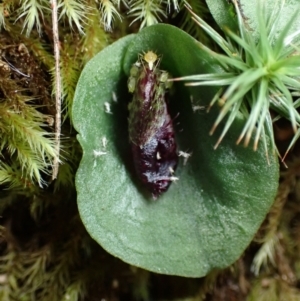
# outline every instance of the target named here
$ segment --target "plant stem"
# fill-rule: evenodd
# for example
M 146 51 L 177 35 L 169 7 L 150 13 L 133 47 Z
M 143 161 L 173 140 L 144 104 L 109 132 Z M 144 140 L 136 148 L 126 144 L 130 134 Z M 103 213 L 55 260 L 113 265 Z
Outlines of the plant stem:
M 54 46 L 55 68 L 55 96 L 56 104 L 55 127 L 55 144 L 56 156 L 53 162 L 53 167 L 52 180 L 56 179 L 58 173 L 59 165 L 60 138 L 61 130 L 61 84 L 60 65 L 59 67 L 60 59 L 59 40 L 58 25 L 57 0 L 51 0 L 52 12 L 52 20 L 53 36 Z

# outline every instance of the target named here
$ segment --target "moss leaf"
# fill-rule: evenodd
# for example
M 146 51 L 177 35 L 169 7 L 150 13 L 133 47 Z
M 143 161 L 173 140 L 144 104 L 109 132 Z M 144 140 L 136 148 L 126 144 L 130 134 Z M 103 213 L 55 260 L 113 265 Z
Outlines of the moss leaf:
M 250 242 L 272 204 L 278 184 L 278 167 L 277 158 L 272 156 L 268 165 L 262 145 L 255 153 L 252 149 L 234 145 L 244 123 L 244 120 L 237 120 L 217 150 L 212 149 L 220 132 L 210 137 L 208 133 L 218 113 L 217 108 L 207 114 L 205 110 L 192 110 L 208 104 L 217 90 L 210 87 L 192 87 L 188 89 L 181 83 L 175 83 L 170 102 L 171 116 L 179 115 L 175 120 L 179 149 L 193 154 L 184 166 L 183 159 L 176 171 L 179 181 L 171 185 L 168 191 L 154 202 L 135 177 L 128 140 L 127 119 L 127 104 L 131 97 L 128 93 L 126 83 L 131 64 L 137 60 L 137 55 L 143 51 L 152 50 L 162 55 L 161 67 L 168 70 L 174 77 L 207 72 L 216 72 L 218 68 L 213 60 L 202 51 L 195 40 L 182 31 L 169 25 L 155 25 L 142 30 L 139 34 L 128 36 L 119 40 L 99 53 L 87 64 L 82 73 L 76 90 L 73 108 L 74 125 L 78 132 L 78 138 L 83 150 L 83 157 L 76 178 L 79 211 L 83 222 L 91 236 L 110 253 L 129 263 L 155 272 L 182 276 L 197 277 L 203 276 L 213 269 L 226 267 L 237 259 Z

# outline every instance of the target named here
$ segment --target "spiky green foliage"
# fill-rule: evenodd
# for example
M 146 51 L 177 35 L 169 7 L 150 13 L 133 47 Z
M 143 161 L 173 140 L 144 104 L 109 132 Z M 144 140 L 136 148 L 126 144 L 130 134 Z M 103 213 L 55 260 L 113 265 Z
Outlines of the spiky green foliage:
M 298 300 L 300 292 L 296 285 L 300 278 L 299 267 L 300 260 L 299 255 L 300 238 L 299 233 L 299 224 L 298 220 L 300 212 L 298 188 L 299 186 L 298 174 L 300 163 L 299 158 L 295 158 L 288 163 L 289 167 L 286 171 L 282 172 L 282 179 L 275 202 L 271 210 L 256 237 L 255 241 L 262 244 L 254 256 L 251 269 L 259 279 L 253 279 L 251 289 L 247 301 L 258 300 Z
M 140 23 L 140 29 L 158 23 L 167 18 L 168 14 L 174 9 L 175 12 L 178 12 L 180 7 L 180 1 L 176 0 L 131 0 L 127 2 L 129 7 L 128 13 L 130 17 L 134 18 L 131 24 L 137 21 L 141 22 Z
M 7 28 L 7 20 L 11 12 L 11 9 L 15 1 L 13 0 L 5 0 L 0 3 L 0 28 L 2 27 Z
M 106 31 L 112 31 L 116 19 L 122 22 L 122 17 L 120 12 L 121 2 L 128 11 L 126 15 L 134 18 L 133 22 L 140 21 L 140 28 L 157 23 L 166 18 L 169 13 L 173 10 L 178 13 L 180 5 L 184 1 L 172 0 L 157 0 L 153 1 L 145 0 L 69 0 L 59 0 L 58 5 L 59 19 L 64 22 L 67 21 L 71 28 L 75 27 L 80 34 L 85 34 L 86 26 L 90 19 L 94 18 L 95 14 L 100 18 L 103 26 Z M 7 17 L 12 13 L 17 12 L 18 16 L 17 20 L 22 26 L 28 36 L 35 27 L 40 35 L 44 23 L 51 24 L 51 4 L 46 0 L 28 0 L 22 1 L 21 6 L 18 0 L 5 0 L 0 5 L 0 28 L 7 26 Z M 195 9 L 199 5 L 195 1 Z M 98 11 L 95 11 L 95 6 L 98 6 Z
M 104 28 L 101 26 L 98 14 L 96 5 L 91 4 L 91 13 L 86 24 L 84 25 L 84 29 L 85 35 L 82 36 L 81 47 L 81 60 L 83 65 L 105 47 L 109 44 L 110 37 L 105 32 Z
M 130 8 L 130 16 L 136 18 L 131 22 L 133 23 L 139 20 L 141 21 L 140 28 L 142 28 L 146 26 L 150 26 L 157 23 L 161 21 L 161 17 L 166 18 L 166 13 L 163 7 L 163 4 L 167 5 L 166 1 L 152 0 L 133 0 L 129 2 Z
M 295 178 L 295 174 L 293 170 L 282 174 L 284 179 L 281 183 L 275 200 L 271 210 L 268 215 L 265 223 L 262 228 L 260 234 L 261 238 L 257 237 L 255 241 L 262 243 L 261 247 L 256 254 L 253 260 L 252 266 L 252 270 L 257 276 L 261 269 L 269 265 L 275 266 L 275 258 L 276 248 L 279 243 L 278 233 L 283 213 L 284 206 L 288 199 L 288 197 L 292 190 L 292 186 L 294 182 Z
M 258 275 L 261 268 L 264 267 L 268 266 L 268 264 L 276 265 L 275 264 L 275 258 L 274 260 L 275 254 L 275 247 L 278 242 L 278 239 L 276 235 L 272 237 L 264 238 L 265 241 L 256 254 L 253 261 L 252 269 L 256 276 L 257 275 Z
M 50 133 L 46 132 L 43 128 L 45 125 L 46 116 L 38 111 L 33 105 L 28 104 L 29 100 L 19 98 L 18 103 L 12 104 L 7 101 L 0 103 L 0 114 L 2 117 L 0 121 L 1 137 L 0 150 L 2 154 L 7 152 L 7 156 L 19 164 L 19 168 L 22 172 L 22 176 L 18 182 L 28 178 L 33 182 L 37 182 L 41 187 L 44 182 L 41 173 L 48 174 L 51 170 L 51 163 L 55 155 L 54 144 Z M 8 168 L 6 164 L 2 162 L 2 168 L 1 173 L 0 184 L 11 183 L 9 184 L 15 186 L 17 179 L 12 179 L 13 175 L 11 170 L 13 167 Z M 26 187 L 26 182 L 23 183 Z
M 23 2 L 17 12 L 24 14 L 14 23 L 10 23 L 10 42 L 3 34 L 4 39 L 0 41 L 0 45 L 16 45 L 14 50 L 3 50 L 2 55 L 9 58 L 11 65 L 1 60 L 0 81 L 1 113 L 4 117 L 1 121 L 1 148 L 2 154 L 0 172 L 0 183 L 12 189 L 25 192 L 24 187 L 28 191 L 35 187 L 34 183 L 42 184 L 49 180 L 47 174 L 51 174 L 53 157 L 55 153 L 53 149 L 52 130 L 54 110 L 53 103 L 50 98 L 51 88 L 46 74 L 41 71 L 41 65 L 49 72 L 54 67 L 54 60 L 51 45 L 46 45 L 44 40 L 36 36 L 37 30 L 44 30 L 42 19 L 46 19 L 49 24 L 51 19 L 49 7 L 39 6 L 42 2 L 39 1 L 32 3 L 45 11 L 41 12 L 37 9 L 36 22 L 41 27 L 32 26 L 28 27 L 29 23 L 21 24 L 34 10 L 28 6 L 28 2 Z M 77 81 L 82 67 L 86 61 L 107 45 L 109 39 L 100 24 L 100 17 L 95 0 L 90 0 L 86 3 L 78 2 L 74 7 L 78 9 L 69 9 L 75 1 L 60 3 L 61 17 L 60 33 L 65 38 L 61 40 L 61 56 L 60 61 L 62 77 L 62 84 L 64 100 L 63 104 L 64 112 L 63 119 L 68 118 Z M 62 155 L 63 166 L 58 176 L 59 180 L 55 183 L 55 187 L 65 186 L 73 183 L 76 167 L 79 161 L 73 158 L 80 158 L 79 153 L 71 157 L 63 148 Z M 87 34 L 81 36 L 71 27 L 72 35 L 64 28 L 65 23 L 62 19 L 72 22 L 75 27 L 80 24 L 70 17 L 78 13 L 80 3 L 85 5 L 80 8 L 91 17 L 85 24 L 84 19 L 77 17 Z M 19 1 L 6 1 L 3 5 L 10 5 L 12 9 L 18 7 Z M 94 9 L 93 15 L 89 15 L 92 7 Z M 26 31 L 26 35 L 21 34 L 21 30 Z M 62 136 L 64 148 L 66 142 Z M 69 10 L 69 18 L 65 18 Z M 26 80 L 26 76 L 30 76 L 30 80 Z M 17 94 L 13 91 L 21 91 Z M 23 43 L 14 42 L 19 40 Z M 71 135 L 66 133 L 67 138 Z M 43 114 L 46 112 L 52 115 Z M 17 59 L 21 55 L 22 59 Z M 35 60 L 39 60 L 38 64 Z
M 0 151 L 2 155 L 0 171 L 0 184 L 6 184 L 12 188 L 16 188 L 21 186 L 26 187 L 31 185 L 35 182 L 41 186 L 44 182 L 42 174 L 50 174 L 52 161 L 56 155 L 52 138 L 52 134 L 45 130 L 50 117 L 38 111 L 38 107 L 34 104 L 34 100 L 26 95 L 27 90 L 23 88 L 22 81 L 17 81 L 11 78 L 12 67 L 7 64 L 5 71 L 0 79 L 0 92 L 2 96 L 0 104 L 0 113 L 1 117 L 0 122 L 1 133 L 0 136 Z M 17 69 L 12 69 L 16 72 L 20 72 L 20 77 L 25 76 Z
M 11 160 L 11 161 L 6 160 L 6 162 L 4 162 L 0 161 L 0 185 L 1 185 L 5 186 L 17 193 L 28 195 L 34 193 L 39 190 L 38 189 L 34 184 L 33 186 L 32 180 L 28 175 L 24 175 L 24 173 L 20 167 L 19 163 L 15 160 Z
M 23 24 L 23 28 L 26 32 L 26 35 L 29 35 L 35 25 L 37 29 L 38 32 L 41 33 L 41 21 L 43 20 L 44 16 L 44 12 L 47 11 L 49 3 L 45 0 L 24 0 L 23 2 L 22 0 L 22 5 L 19 9 L 19 16 L 17 20 L 20 19 L 24 18 Z
M 113 1 L 105 0 L 101 0 L 100 3 L 100 8 L 102 16 L 102 22 L 106 31 L 112 31 L 113 23 L 114 19 L 117 18 L 120 20 L 122 20 L 121 16 L 115 6 L 112 2 Z M 119 7 L 119 2 L 118 5 Z
M 188 85 L 194 86 L 205 85 L 226 86 L 225 90 L 221 89 L 211 102 L 210 107 L 217 102 L 222 108 L 210 132 L 212 134 L 223 119 L 228 115 L 223 131 L 216 144 L 217 147 L 235 119 L 241 114 L 247 119 L 243 130 L 237 141 L 238 144 L 243 140 L 246 147 L 249 143 L 251 136 L 255 132 L 254 147 L 256 151 L 261 136 L 266 149 L 267 143 L 264 132 L 268 133 L 271 138 L 271 150 L 277 152 L 272 126 L 272 117 L 269 109 L 273 109 L 280 116 L 289 120 L 296 132 L 300 122 L 300 115 L 297 110 L 299 101 L 294 102 L 292 93 L 299 90 L 300 86 L 298 67 L 300 63 L 300 56 L 295 49 L 300 46 L 298 38 L 299 32 L 288 34 L 296 14 L 289 19 L 285 27 L 278 36 L 276 29 L 284 3 L 276 6 L 268 15 L 262 5 L 257 6 L 257 14 L 259 22 L 258 29 L 259 35 L 256 39 L 246 25 L 239 10 L 238 5 L 234 1 L 237 14 L 239 29 L 239 36 L 228 29 L 224 32 L 228 38 L 225 39 L 197 15 L 193 14 L 193 18 L 220 47 L 225 54 L 216 53 L 201 43 L 200 46 L 217 60 L 225 73 L 196 75 L 181 78 L 181 80 L 196 81 Z
M 16 190 L 34 190 L 36 184 L 42 186 L 48 180 L 47 175 L 51 174 L 52 166 L 52 162 L 56 156 L 51 130 L 53 123 L 53 118 L 45 112 L 45 108 L 51 108 L 52 103 L 47 90 L 44 86 L 47 82 L 46 75 L 40 67 L 33 55 L 31 55 L 24 43 L 29 45 L 30 38 L 24 37 L 24 42 L 17 44 L 15 38 L 7 34 L 2 34 L 0 41 L 2 56 L 0 62 L 0 154 L 0 186 Z M 34 47 L 39 54 L 45 54 L 41 47 Z M 33 46 L 37 44 L 36 39 L 31 40 Z M 12 29 L 11 33 L 14 37 L 15 33 Z
M 45 199 L 41 199 L 37 196 L 39 206 L 34 208 L 36 220 L 28 219 L 27 210 L 29 209 L 24 208 L 21 214 L 27 221 L 31 225 L 39 225 L 51 222 L 44 214 L 46 209 L 52 213 L 58 223 L 56 225 L 58 232 L 51 230 L 52 226 L 46 229 L 49 241 L 45 244 L 42 239 L 43 231 L 38 231 L 38 227 L 29 227 L 27 230 L 29 235 L 28 238 L 35 237 L 28 248 L 22 237 L 10 235 L 10 228 L 2 229 L 2 238 L 0 242 L 3 251 L 0 257 L 0 274 L 6 279 L 1 282 L 0 296 L 1 300 L 43 300 L 55 301 L 70 300 L 74 301 L 81 300 L 86 293 L 86 288 L 90 275 L 86 273 L 84 263 L 80 260 L 82 252 L 87 253 L 91 243 L 77 217 L 69 205 L 69 212 L 61 212 L 63 207 L 67 208 L 65 204 L 57 207 L 58 202 L 56 202 L 55 211 L 53 211 L 53 201 L 51 210 L 49 199 L 50 195 Z M 17 222 L 14 214 L 9 218 L 15 226 Z M 70 221 L 67 226 L 63 221 L 63 216 L 68 217 Z M 65 239 L 65 233 L 69 232 L 71 239 Z M 66 228 L 65 232 L 58 230 Z M 3 241 L 4 238 L 6 242 L 6 247 Z
M 140 24 L 140 29 L 158 23 L 167 18 L 173 9 L 176 12 L 178 12 L 180 8 L 180 4 L 185 1 L 171 0 L 156 0 L 152 1 L 148 0 L 132 0 L 128 2 L 129 10 L 128 12 L 130 17 L 132 17 L 135 19 L 131 22 L 133 23 L 139 20 Z
M 72 29 L 73 25 L 74 23 L 80 33 L 84 33 L 83 30 L 83 25 L 86 21 L 88 17 L 89 11 L 90 13 L 89 8 L 87 4 L 84 0 L 60 0 L 58 6 L 58 8 L 60 12 L 59 18 L 66 19 L 67 19 Z
M 44 23 L 51 24 L 51 6 L 49 1 L 45 0 L 23 0 L 21 6 L 17 8 L 18 17 L 16 21 L 20 22 L 21 25 L 22 23 L 23 29 L 28 36 L 35 27 L 40 35 L 42 31 L 42 27 Z M 58 3 L 59 17 L 62 22 L 67 21 L 70 27 L 71 28 L 76 27 L 79 32 L 83 34 L 83 27 L 87 20 L 90 13 L 90 8 L 85 0 L 59 0 Z M 17 6 L 16 2 L 15 4 L 16 8 Z M 1 13 L 0 15 L 0 21 L 1 19 Z
M 64 43 L 61 49 L 60 54 L 60 65 L 62 84 L 63 111 L 65 117 L 64 118 L 68 117 L 71 111 L 71 106 L 72 106 L 75 89 L 80 73 L 80 67 L 81 63 L 80 56 L 81 55 L 80 50 L 80 40 L 79 36 L 74 35 L 65 35 L 65 39 L 66 43 Z
M 202 28 L 197 25 L 192 18 L 192 16 L 188 10 L 183 6 L 182 6 L 181 10 L 183 14 L 182 16 L 182 20 L 180 26 L 181 28 L 187 32 L 192 36 L 206 45 L 210 43 L 209 39 L 205 33 Z M 204 2 L 200 0 L 185 0 L 185 4 L 189 6 L 197 16 L 199 16 L 203 19 L 209 12 Z

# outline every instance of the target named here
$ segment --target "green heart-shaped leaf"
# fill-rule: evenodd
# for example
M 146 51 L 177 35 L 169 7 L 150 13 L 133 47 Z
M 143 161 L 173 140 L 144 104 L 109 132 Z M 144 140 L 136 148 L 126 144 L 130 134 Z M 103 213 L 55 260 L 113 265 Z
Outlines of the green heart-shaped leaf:
M 249 243 L 263 220 L 273 201 L 278 183 L 278 164 L 275 156 L 271 158 L 269 166 L 262 146 L 256 153 L 252 149 L 234 145 L 243 125 L 243 120 L 237 120 L 217 150 L 212 149 L 219 133 L 209 137 L 208 133 L 218 113 L 217 107 L 208 114 L 203 110 L 192 110 L 208 104 L 216 91 L 210 87 L 195 87 L 188 89 L 181 83 L 174 83 L 174 92 L 171 96 L 170 107 L 176 130 L 179 149 L 193 153 L 185 166 L 181 160 L 176 172 L 179 181 L 172 184 L 167 192 L 154 201 L 138 181 L 134 171 L 127 130 L 127 104 L 131 97 L 128 93 L 126 82 L 131 64 L 136 61 L 139 53 L 150 50 L 162 55 L 161 68 L 165 69 L 175 76 L 218 71 L 218 67 L 212 59 L 200 49 L 195 40 L 177 28 L 167 25 L 155 25 L 143 30 L 138 34 L 122 38 L 102 51 L 87 64 L 81 75 L 76 91 L 73 109 L 74 125 L 79 134 L 78 138 L 83 150 L 83 157 L 76 178 L 79 211 L 83 222 L 91 236 L 110 253 L 129 263 L 155 272 L 185 276 L 198 277 L 207 274 L 211 269 L 226 267 L 238 258 Z M 111 113 L 106 112 L 109 104 Z

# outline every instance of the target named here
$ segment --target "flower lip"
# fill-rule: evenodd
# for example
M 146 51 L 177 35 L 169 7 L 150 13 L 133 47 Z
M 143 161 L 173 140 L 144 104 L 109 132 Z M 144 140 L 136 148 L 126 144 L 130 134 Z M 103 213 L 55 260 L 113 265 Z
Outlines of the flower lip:
M 157 60 L 158 62 L 158 58 L 157 54 L 152 51 L 148 51 L 147 54 L 146 52 L 142 58 L 148 65 L 150 70 L 153 70 L 154 64 Z

